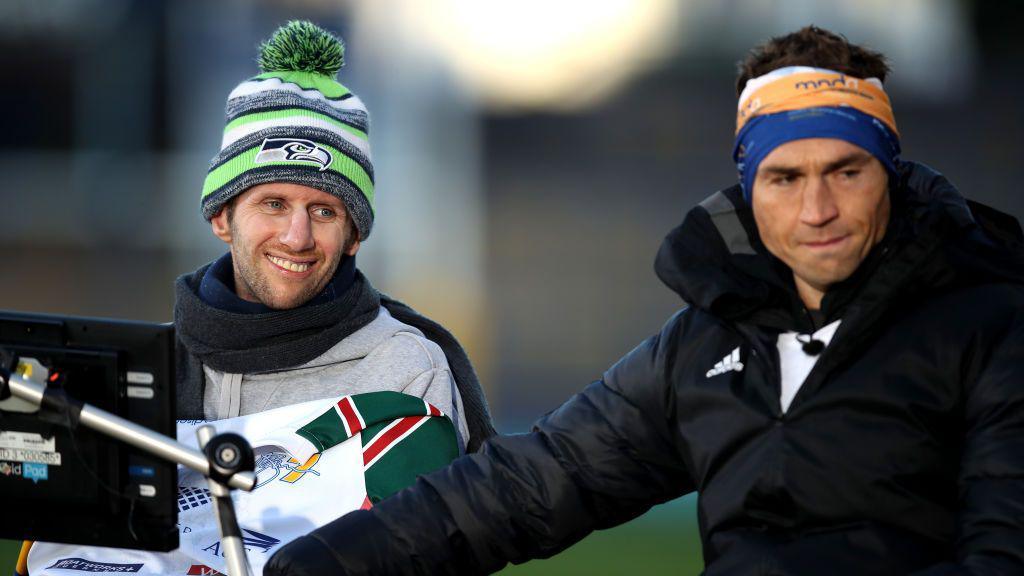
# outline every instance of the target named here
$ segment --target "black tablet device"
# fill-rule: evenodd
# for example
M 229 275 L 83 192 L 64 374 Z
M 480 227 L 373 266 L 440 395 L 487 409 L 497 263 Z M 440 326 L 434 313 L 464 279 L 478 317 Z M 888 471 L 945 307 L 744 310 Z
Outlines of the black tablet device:
M 21 400 L 12 398 L 0 402 L 0 515 L 0 538 L 166 551 L 178 548 L 176 466 L 81 426 L 75 426 L 69 415 L 35 411 Z M 0 350 L 15 357 L 14 366 L 24 378 L 64 389 L 68 395 L 173 438 L 175 434 L 174 338 L 172 325 L 105 319 L 69 317 L 0 311 Z

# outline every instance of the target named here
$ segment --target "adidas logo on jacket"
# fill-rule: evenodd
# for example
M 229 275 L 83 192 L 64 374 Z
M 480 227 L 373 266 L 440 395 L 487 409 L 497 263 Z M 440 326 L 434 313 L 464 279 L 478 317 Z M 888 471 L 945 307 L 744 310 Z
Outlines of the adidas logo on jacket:
M 715 364 L 713 368 L 707 371 L 706 377 L 709 378 L 731 371 L 742 372 L 744 368 L 744 364 L 739 359 L 740 350 L 738 346 L 733 351 L 720 361 Z

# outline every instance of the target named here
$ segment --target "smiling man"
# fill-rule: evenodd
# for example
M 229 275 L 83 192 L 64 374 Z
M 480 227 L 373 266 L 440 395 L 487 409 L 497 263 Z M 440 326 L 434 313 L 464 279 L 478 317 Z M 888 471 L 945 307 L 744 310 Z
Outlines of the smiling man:
M 278 30 L 261 48 L 259 63 L 262 73 L 237 85 L 227 99 L 227 122 L 219 152 L 212 160 L 202 193 L 201 208 L 215 235 L 230 247 L 223 257 L 176 281 L 175 324 L 179 338 L 178 377 L 179 418 L 214 420 L 242 416 L 311 400 L 370 392 L 394 391 L 420 397 L 451 417 L 463 448 L 473 451 L 492 431 L 486 405 L 472 366 L 456 340 L 442 327 L 376 291 L 356 266 L 356 255 L 374 223 L 374 181 L 368 136 L 369 116 L 361 100 L 334 78 L 344 61 L 341 41 L 310 22 L 292 22 Z
M 593 531 L 628 521 L 659 503 L 696 491 L 707 576 L 1024 574 L 1024 250 L 1017 220 L 963 198 L 947 179 L 921 165 L 900 160 L 899 132 L 883 85 L 888 69 L 883 56 L 812 26 L 756 48 L 742 64 L 734 155 L 740 182 L 704 200 L 668 235 L 656 259 L 656 273 L 689 305 L 579 394 L 539 421 L 531 434 L 492 438 L 482 450 L 422 479 L 372 510 L 354 512 L 279 550 L 265 575 L 348 574 L 476 574 L 556 553 Z
M 275 182 L 254 186 L 238 197 L 211 219 L 214 234 L 231 246 L 236 295 L 243 300 L 262 303 L 272 309 L 289 309 L 302 305 L 321 292 L 332 278 L 342 258 L 354 258 L 359 248 L 358 232 L 348 218 L 345 204 L 337 197 L 307 186 L 285 182 Z
M 221 420 L 220 428 L 245 432 L 249 439 L 289 423 L 312 404 L 319 419 L 299 422 L 317 452 L 301 463 L 287 459 L 277 436 L 272 444 L 259 445 L 258 474 L 291 471 L 281 481 L 291 484 L 320 462 L 343 457 L 330 449 L 359 434 L 360 447 L 343 466 L 323 475 L 328 480 L 313 497 L 280 500 L 264 480 L 239 508 L 239 526 L 264 554 L 312 523 L 318 512 L 327 518 L 358 506 L 370 506 L 461 453 L 474 451 L 494 432 L 485 399 L 472 366 L 457 340 L 441 326 L 375 290 L 356 266 L 356 254 L 374 224 L 374 183 L 368 136 L 369 116 L 361 100 L 334 78 L 344 61 L 341 41 L 310 22 L 289 22 L 261 47 L 259 62 L 262 73 L 238 85 L 227 98 L 227 121 L 220 150 L 211 163 L 202 193 L 201 211 L 230 250 L 217 260 L 177 279 L 174 315 L 177 343 L 178 421 Z M 15 574 L 49 574 L 55 566 L 88 564 L 92 571 L 127 567 L 144 574 L 218 573 L 225 568 L 210 509 L 202 507 L 205 479 L 190 487 L 185 473 L 179 480 L 181 548 L 167 554 L 43 543 L 24 546 Z M 179 423 L 179 431 L 194 439 L 193 422 Z M 254 566 L 261 567 L 266 557 L 249 555 Z M 346 415 L 344 427 L 334 419 Z

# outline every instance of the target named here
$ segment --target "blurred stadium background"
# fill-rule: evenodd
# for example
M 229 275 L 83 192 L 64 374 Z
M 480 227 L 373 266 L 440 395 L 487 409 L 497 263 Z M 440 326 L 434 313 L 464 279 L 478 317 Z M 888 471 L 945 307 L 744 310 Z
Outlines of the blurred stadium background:
M 0 309 L 170 321 L 173 279 L 224 252 L 200 216 L 197 202 L 208 162 L 219 146 L 226 95 L 236 83 L 256 73 L 256 46 L 289 19 L 309 18 L 346 38 L 348 63 L 338 78 L 363 98 L 371 112 L 377 195 L 376 229 L 359 254 L 360 265 L 378 287 L 444 322 L 460 337 L 479 369 L 500 431 L 517 432 L 591 381 L 683 304 L 653 276 L 652 261 L 662 237 L 702 198 L 736 180 L 730 154 L 735 104 L 734 65 L 752 45 L 813 22 L 887 53 L 895 69 L 889 82 L 907 158 L 925 161 L 947 174 L 965 194 L 1019 217 L 1024 215 L 1024 112 L 1022 108 L 1024 49 L 1016 35 L 1024 19 L 1024 3 L 1017 0 L 519 0 L 515 2 L 467 0 L 3 0 L 0 7 L 0 109 L 6 110 L 0 147 L 0 245 L 5 263 L 0 274 Z M 627 526 L 596 534 L 553 559 L 510 568 L 508 574 L 698 573 L 702 567 L 692 496 L 659 507 Z M 12 564 L 13 543 L 1 543 L 0 572 Z

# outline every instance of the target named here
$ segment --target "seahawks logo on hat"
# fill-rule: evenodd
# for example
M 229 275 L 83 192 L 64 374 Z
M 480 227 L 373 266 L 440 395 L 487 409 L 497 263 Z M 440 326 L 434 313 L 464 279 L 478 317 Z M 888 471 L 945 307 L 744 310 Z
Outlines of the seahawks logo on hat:
M 334 158 L 329 151 L 317 144 L 309 140 L 292 138 L 266 138 L 263 142 L 254 160 L 255 164 L 275 162 L 311 162 L 320 166 L 319 170 L 324 172 L 331 164 Z

